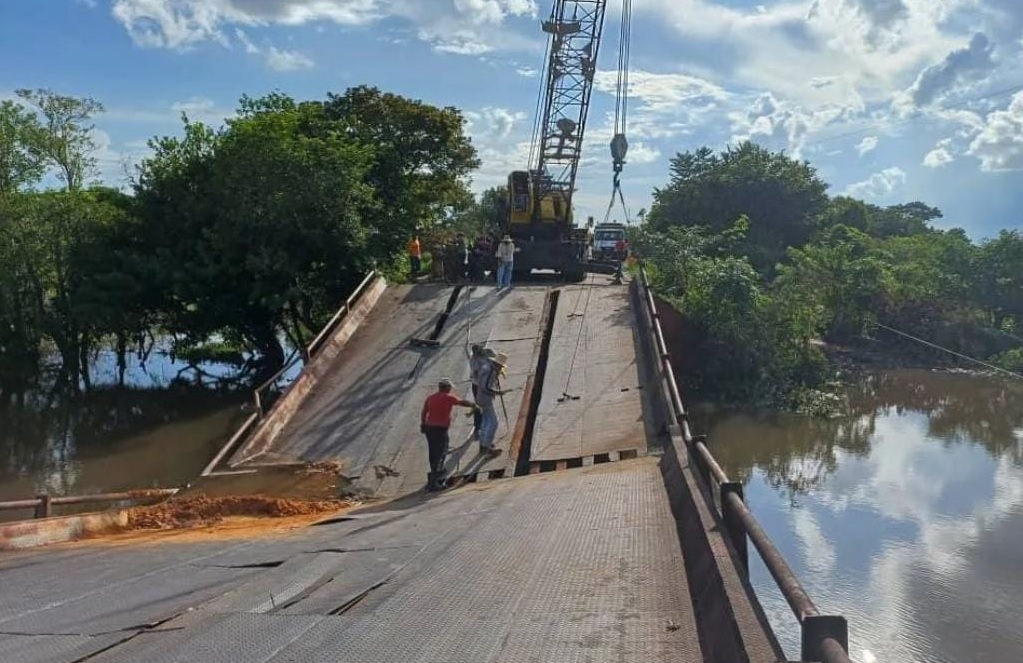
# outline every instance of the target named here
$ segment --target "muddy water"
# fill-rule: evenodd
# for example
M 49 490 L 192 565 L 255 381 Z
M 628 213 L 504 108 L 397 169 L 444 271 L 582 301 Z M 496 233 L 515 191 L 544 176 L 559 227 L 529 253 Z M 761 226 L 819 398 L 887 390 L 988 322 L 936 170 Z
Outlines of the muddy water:
M 44 492 L 56 495 L 114 491 L 138 488 L 179 486 L 194 479 L 247 415 L 240 406 L 251 397 L 247 385 L 225 386 L 216 379 L 231 376 L 237 369 L 227 364 L 202 364 L 202 373 L 189 369 L 185 363 L 154 353 L 145 365 L 134 364 L 128 368 L 123 386 L 118 386 L 116 360 L 112 353 L 100 353 L 91 369 L 93 388 L 76 397 L 54 395 L 43 389 L 0 409 L 0 500 L 20 499 Z M 15 512 L 0 512 L 0 520 L 25 516 Z
M 846 614 L 851 626 L 850 654 L 859 661 L 964 663 L 1023 661 L 1023 381 L 1009 382 L 967 375 L 914 370 L 901 370 L 874 374 L 850 389 L 842 415 L 826 421 L 772 413 L 725 411 L 704 406 L 694 409 L 698 429 L 708 432 L 716 455 L 730 475 L 743 481 L 752 508 L 823 612 Z M 756 555 L 751 552 L 753 581 L 790 658 L 799 658 L 795 620 Z

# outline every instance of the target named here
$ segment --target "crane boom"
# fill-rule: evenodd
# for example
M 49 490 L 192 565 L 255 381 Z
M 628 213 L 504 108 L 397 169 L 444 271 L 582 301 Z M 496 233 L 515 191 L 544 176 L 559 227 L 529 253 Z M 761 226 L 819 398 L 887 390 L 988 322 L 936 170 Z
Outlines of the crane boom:
M 516 243 L 515 271 L 526 274 L 532 269 L 555 270 L 571 280 L 583 279 L 589 230 L 574 226 L 572 206 L 608 0 L 555 0 L 549 18 L 542 22 L 542 29 L 549 37 L 527 169 L 514 171 L 508 176 L 508 196 L 501 213 L 503 228 Z M 627 96 L 628 43 L 631 15 L 631 0 L 622 0 L 623 9 L 615 119 L 615 136 L 611 146 L 616 187 L 627 147 L 624 134 L 625 114 L 624 101 Z
M 551 35 L 544 75 L 546 81 L 544 102 L 535 170 L 540 176 L 541 194 L 553 190 L 561 190 L 570 209 L 579 164 L 602 33 L 607 0 L 556 0 L 549 19 L 543 22 L 543 31 Z

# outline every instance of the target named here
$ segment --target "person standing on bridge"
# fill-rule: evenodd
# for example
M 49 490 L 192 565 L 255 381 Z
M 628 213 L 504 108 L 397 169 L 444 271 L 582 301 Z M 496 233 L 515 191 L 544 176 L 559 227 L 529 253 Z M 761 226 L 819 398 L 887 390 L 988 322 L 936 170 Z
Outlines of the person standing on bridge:
M 422 249 L 418 235 L 414 235 L 408 244 L 407 249 L 409 257 L 411 269 L 411 275 L 413 279 L 418 275 L 421 270 L 422 264 Z
M 452 420 L 452 410 L 457 405 L 471 408 L 474 412 L 479 410 L 479 406 L 452 393 L 454 386 L 450 379 L 444 377 L 439 383 L 437 391 L 426 398 L 421 411 L 421 431 L 427 438 L 430 470 L 428 476 L 428 490 L 434 491 L 443 489 L 445 474 L 445 458 L 450 443 L 449 430 Z
M 507 392 L 501 389 L 500 378 L 505 372 L 507 365 L 507 355 L 487 349 L 487 365 L 480 371 L 476 394 L 476 402 L 482 413 L 479 438 L 480 444 L 480 453 L 495 456 L 500 454 L 501 450 L 495 448 L 494 443 L 499 423 L 494 401 L 495 397 L 501 397 Z
M 495 352 L 481 344 L 477 343 L 471 345 L 471 352 L 469 360 L 470 375 L 472 392 L 474 401 L 479 402 L 479 392 L 481 383 L 490 364 L 490 359 Z M 479 441 L 482 419 L 482 410 L 478 408 L 473 411 L 473 439 Z
M 511 287 L 511 282 L 514 263 L 515 246 L 510 236 L 506 234 L 498 245 L 496 253 L 497 263 L 497 284 L 498 290 Z

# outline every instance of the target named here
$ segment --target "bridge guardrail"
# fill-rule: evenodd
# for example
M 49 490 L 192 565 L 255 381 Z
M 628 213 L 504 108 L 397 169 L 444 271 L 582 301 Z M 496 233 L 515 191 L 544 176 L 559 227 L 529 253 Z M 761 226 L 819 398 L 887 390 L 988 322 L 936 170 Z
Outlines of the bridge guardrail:
M 325 325 L 307 347 L 303 348 L 292 356 L 279 371 L 254 390 L 254 405 L 259 419 L 263 418 L 272 406 L 274 401 L 284 393 L 278 384 L 279 379 L 301 361 L 307 362 L 317 353 L 324 342 L 347 316 L 353 303 L 377 274 L 376 270 L 371 270 L 346 300 L 342 306 Z
M 170 497 L 176 494 L 180 489 L 173 489 L 152 489 L 113 493 L 88 494 L 73 496 L 54 496 L 47 494 L 41 494 L 29 499 L 17 500 L 0 502 L 0 511 L 11 510 L 34 509 L 33 519 L 48 518 L 52 516 L 52 506 L 118 502 L 125 502 L 138 503 Z
M 823 663 L 853 663 L 848 655 L 848 624 L 844 617 L 836 615 L 822 615 L 801 584 L 798 578 L 745 502 L 742 483 L 731 481 L 711 453 L 706 436 L 692 434 L 688 419 L 688 413 L 681 398 L 671 361 L 671 356 L 666 345 L 656 304 L 645 267 L 641 264 L 639 269 L 644 300 L 652 322 L 656 348 L 667 385 L 671 409 L 690 454 L 708 487 L 716 484 L 719 492 L 720 514 L 729 541 L 732 545 L 745 572 L 749 570 L 748 541 L 752 542 L 800 625 L 801 631 L 801 661 L 813 661 Z

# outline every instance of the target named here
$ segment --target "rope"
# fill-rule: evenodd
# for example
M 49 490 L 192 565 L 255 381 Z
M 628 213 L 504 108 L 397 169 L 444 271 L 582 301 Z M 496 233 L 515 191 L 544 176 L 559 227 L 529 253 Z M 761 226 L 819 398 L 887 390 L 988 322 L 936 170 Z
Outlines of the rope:
M 613 188 L 610 201 L 606 211 L 603 223 L 608 223 L 614 208 L 616 202 L 620 202 L 624 215 L 625 221 L 627 225 L 631 223 L 631 215 L 623 194 L 618 173 L 614 175 Z
M 585 326 L 586 313 L 588 310 L 591 294 L 594 288 L 593 281 L 594 276 L 591 272 L 589 279 L 589 283 L 585 286 L 586 294 L 582 313 L 579 313 L 579 304 L 583 299 L 583 293 L 580 289 L 572 314 L 567 317 L 582 317 L 574 349 L 562 395 L 558 400 L 560 402 L 567 400 L 577 400 L 579 397 L 571 395 L 568 391 L 573 375 L 580 347 L 582 343 Z
M 874 321 L 874 325 L 899 335 L 920 343 L 993 370 L 1019 379 L 1023 379 L 1023 375 L 957 352 L 899 330 Z

